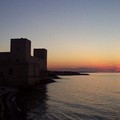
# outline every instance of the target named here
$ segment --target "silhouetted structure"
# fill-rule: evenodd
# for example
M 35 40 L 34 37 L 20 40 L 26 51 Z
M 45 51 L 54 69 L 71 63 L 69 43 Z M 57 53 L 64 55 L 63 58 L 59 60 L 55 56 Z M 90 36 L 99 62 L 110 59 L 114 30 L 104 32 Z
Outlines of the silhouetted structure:
M 0 83 L 4 85 L 14 86 L 16 87 L 23 86 L 21 87 L 28 86 L 39 84 L 42 81 L 46 79 L 47 79 L 47 50 L 45 49 L 34 49 L 34 56 L 31 56 L 31 41 L 25 38 L 19 38 L 15 39 L 11 39 L 11 43 L 10 52 L 0 52 Z
M 47 50 L 45 49 L 34 49 L 34 56 L 38 58 L 41 62 L 41 69 L 46 71 L 47 69 Z

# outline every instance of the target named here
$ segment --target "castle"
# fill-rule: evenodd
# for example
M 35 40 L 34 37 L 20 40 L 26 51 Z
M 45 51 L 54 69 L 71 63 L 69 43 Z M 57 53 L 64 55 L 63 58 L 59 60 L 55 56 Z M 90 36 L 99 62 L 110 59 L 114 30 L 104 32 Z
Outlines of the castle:
M 19 38 L 15 39 L 11 39 L 10 52 L 0 52 L 0 83 L 1 85 L 5 85 L 17 87 L 32 86 L 38 84 L 42 81 L 47 79 L 47 50 L 45 49 L 34 49 L 34 53 L 32 57 L 31 54 L 31 41 L 25 38 Z

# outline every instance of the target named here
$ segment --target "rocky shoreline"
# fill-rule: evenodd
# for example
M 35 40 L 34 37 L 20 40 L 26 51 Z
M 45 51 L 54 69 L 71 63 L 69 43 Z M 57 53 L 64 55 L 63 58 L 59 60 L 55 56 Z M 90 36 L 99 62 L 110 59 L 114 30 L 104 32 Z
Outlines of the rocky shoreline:
M 50 71 L 48 72 L 50 76 L 51 75 L 52 75 L 56 77 L 57 79 L 57 77 L 60 78 L 57 76 L 64 76 L 67 75 L 65 76 L 71 75 L 69 76 L 74 75 L 90 75 L 87 73 L 81 73 L 73 71 Z
M 34 87 L 38 87 L 37 86 L 33 86 L 25 88 L 16 88 L 5 86 L 0 86 L 0 120 L 26 120 L 24 113 L 17 105 L 16 98 L 19 92 L 24 91 L 28 91 L 34 89 L 36 88 Z M 41 81 L 39 85 L 38 86 L 40 85 L 41 86 L 43 86 L 49 83 L 55 82 L 54 78 L 55 80 L 55 75 L 54 77 L 52 76 L 51 76 L 47 78 L 42 80 Z
M 0 120 L 26 120 L 26 119 L 23 112 L 22 111 L 17 105 L 16 101 L 16 97 L 20 91 L 30 90 L 35 88 L 35 86 L 30 87 L 26 88 L 15 88 L 3 86 L 0 86 Z M 41 80 L 40 84 L 38 85 L 43 86 L 49 83 L 56 82 L 54 79 L 60 79 L 60 77 L 58 76 L 65 75 L 90 75 L 88 74 L 82 74 L 77 72 L 65 71 L 48 71 L 48 77 L 45 79 Z

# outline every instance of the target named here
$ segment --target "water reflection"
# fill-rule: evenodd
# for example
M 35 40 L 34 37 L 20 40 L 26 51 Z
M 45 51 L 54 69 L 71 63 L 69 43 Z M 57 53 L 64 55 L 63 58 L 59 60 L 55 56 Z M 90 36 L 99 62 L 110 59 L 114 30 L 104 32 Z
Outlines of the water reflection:
M 44 86 L 40 86 L 33 89 L 31 89 L 23 91 L 20 92 L 17 97 L 17 100 L 16 100 L 19 107 L 22 111 L 21 113 L 25 120 L 31 120 L 39 118 L 41 118 L 45 115 L 48 108 L 47 107 L 46 102 L 48 98 L 47 94 L 45 93 L 47 93 L 47 89 L 45 85 Z
M 47 87 L 45 86 L 38 87 L 32 90 L 24 91 L 23 91 L 19 94 L 17 98 L 17 102 L 20 107 L 23 111 L 23 115 L 26 120 L 115 120 L 120 119 L 120 73 L 119 75 L 107 74 L 109 75 L 104 74 L 102 75 L 96 74 L 98 75 L 82 76 L 63 76 L 63 78 L 58 80 L 57 82 L 50 84 L 47 85 Z

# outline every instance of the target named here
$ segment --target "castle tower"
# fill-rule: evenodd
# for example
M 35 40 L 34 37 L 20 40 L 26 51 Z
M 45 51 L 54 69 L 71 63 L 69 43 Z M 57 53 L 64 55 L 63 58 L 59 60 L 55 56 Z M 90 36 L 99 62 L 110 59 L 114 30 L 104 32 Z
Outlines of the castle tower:
M 31 55 L 31 41 L 25 38 L 18 38 L 16 39 L 11 39 L 11 53 L 16 57 L 16 61 L 17 59 L 20 60 L 18 59 L 24 60 L 25 60 L 25 61 L 29 59 Z
M 44 49 L 34 49 L 34 57 L 36 57 L 40 60 L 41 70 L 45 70 L 46 72 L 47 68 L 47 50 L 43 48 Z

